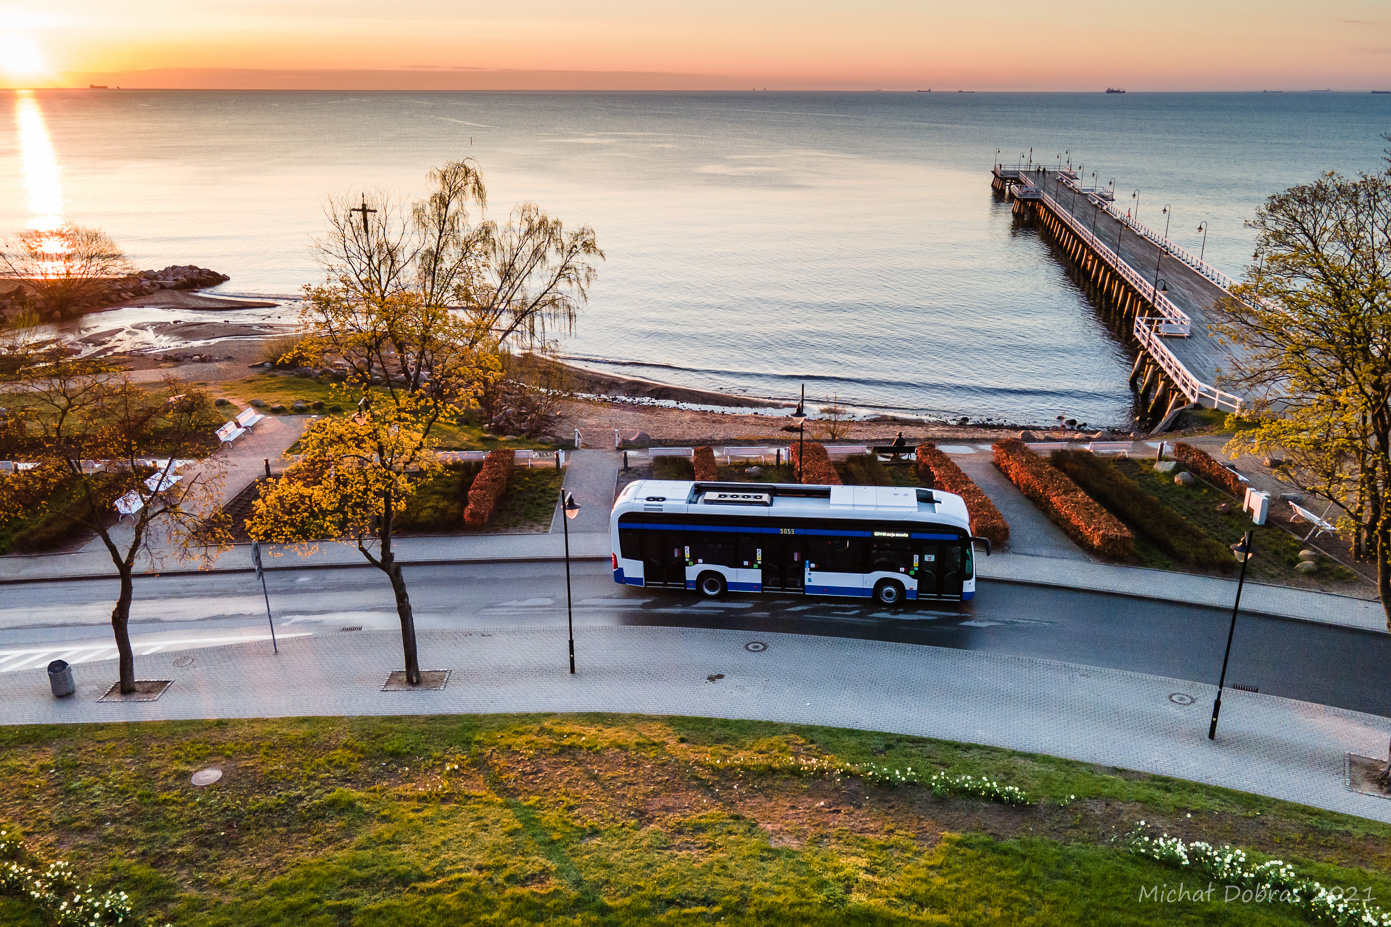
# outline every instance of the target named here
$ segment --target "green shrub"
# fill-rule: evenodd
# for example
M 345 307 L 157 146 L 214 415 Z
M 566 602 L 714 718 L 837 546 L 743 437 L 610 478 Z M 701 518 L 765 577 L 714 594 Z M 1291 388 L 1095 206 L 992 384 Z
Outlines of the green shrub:
M 840 471 L 846 485 L 877 486 L 892 486 L 892 479 L 887 469 L 873 453 L 866 453 L 846 458 Z
M 421 483 L 407 500 L 405 512 L 401 519 L 401 527 L 406 530 L 425 531 L 429 530 L 442 531 L 455 530 L 462 527 L 469 489 L 481 466 L 476 463 L 451 463 Z
M 1089 452 L 1064 450 L 1051 454 L 1051 462 L 1128 526 L 1166 554 L 1178 561 L 1198 563 L 1230 571 L 1232 567 L 1231 558 L 1223 547 L 1172 509 L 1144 491 L 1138 484 L 1121 473 L 1112 465 Z
M 688 481 L 694 480 L 694 468 L 692 460 L 682 457 L 657 457 L 652 460 L 653 478 L 659 480 Z

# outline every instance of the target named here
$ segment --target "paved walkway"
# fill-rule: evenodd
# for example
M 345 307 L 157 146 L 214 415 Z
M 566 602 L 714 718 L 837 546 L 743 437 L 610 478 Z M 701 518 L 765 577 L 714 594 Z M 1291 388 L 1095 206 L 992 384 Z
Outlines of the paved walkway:
M 1087 562 L 1091 559 L 1008 480 L 994 465 L 989 450 L 969 455 L 956 454 L 951 458 L 989 497 L 1004 517 L 1010 528 L 1009 552 L 1027 555 Z
M 577 533 L 604 533 L 608 532 L 610 515 L 616 495 L 617 480 L 622 461 L 620 452 L 591 449 L 578 449 L 568 453 L 563 486 L 565 491 L 572 493 L 581 507 L 580 512 L 570 521 L 569 530 L 573 536 Z M 562 533 L 561 514 L 558 504 L 550 529 L 552 533 Z
M 568 675 L 564 631 L 499 628 L 494 631 L 421 633 L 422 668 L 452 670 L 445 690 L 382 693 L 379 689 L 400 661 L 399 637 L 391 631 L 284 640 L 277 657 L 264 642 L 137 658 L 139 677 L 175 680 L 157 702 L 116 704 L 95 701 L 115 679 L 113 661 L 78 666 L 76 696 L 52 699 L 43 669 L 0 674 L 0 697 L 8 724 L 325 715 L 387 715 L 489 712 L 628 712 L 758 719 L 885 731 L 985 744 L 1188 779 L 1390 822 L 1391 801 L 1351 792 L 1344 783 L 1346 753 L 1383 757 L 1389 728 L 1386 719 L 1228 689 L 1216 743 L 1206 739 L 1213 688 L 1159 677 L 940 648 L 784 634 L 654 628 L 584 629 L 576 643 L 579 675 Z M 746 648 L 754 639 L 767 646 L 759 653 Z

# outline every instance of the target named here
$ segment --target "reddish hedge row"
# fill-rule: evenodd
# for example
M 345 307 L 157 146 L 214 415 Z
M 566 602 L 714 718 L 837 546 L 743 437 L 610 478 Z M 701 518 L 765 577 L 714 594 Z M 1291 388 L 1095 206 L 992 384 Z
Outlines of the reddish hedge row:
M 842 481 L 831 462 L 824 446 L 817 442 L 797 443 L 790 444 L 788 458 L 795 472 L 801 472 L 801 482 L 809 484 L 832 485 L 842 485 Z M 802 446 L 805 446 L 805 462 L 802 461 Z
M 1003 473 L 1032 501 L 1063 529 L 1066 534 L 1085 548 L 1108 558 L 1124 558 L 1133 555 L 1135 537 L 1127 527 L 1083 491 L 1071 480 L 1029 449 L 1019 439 L 1011 439 L 994 444 L 994 461 Z
M 716 462 L 712 448 L 708 446 L 701 446 L 694 449 L 693 460 L 694 480 L 699 481 L 715 481 L 718 477 Z
M 1205 452 L 1186 443 L 1179 442 L 1174 445 L 1174 457 L 1188 469 L 1208 482 L 1225 489 L 1238 498 L 1244 497 L 1245 487 L 1237 475 Z
M 1006 543 L 1009 538 L 1009 526 L 999 510 L 972 479 L 968 476 L 944 453 L 931 443 L 924 443 L 917 448 L 917 469 L 920 480 L 925 484 L 962 497 L 969 513 L 971 530 L 974 535 L 987 538 L 994 547 Z
M 465 524 L 472 528 L 481 528 L 491 520 L 497 503 L 506 490 L 514 463 L 515 453 L 512 449 L 497 449 L 489 453 L 469 489 L 467 506 L 464 513 Z

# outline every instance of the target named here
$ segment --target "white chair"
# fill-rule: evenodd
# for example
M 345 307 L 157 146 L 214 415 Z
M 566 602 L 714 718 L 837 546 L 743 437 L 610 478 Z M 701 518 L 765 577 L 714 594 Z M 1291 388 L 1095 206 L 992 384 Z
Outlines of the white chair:
M 114 506 L 121 517 L 129 516 L 133 516 L 145 506 L 138 492 L 132 490 L 116 500 Z
M 1326 534 L 1333 535 L 1336 531 L 1336 526 L 1326 521 L 1326 516 L 1331 509 L 1332 505 L 1325 512 L 1323 518 L 1291 501 L 1289 503 L 1294 511 L 1296 519 L 1313 525 L 1313 529 L 1302 539 L 1306 542 L 1317 535 Z

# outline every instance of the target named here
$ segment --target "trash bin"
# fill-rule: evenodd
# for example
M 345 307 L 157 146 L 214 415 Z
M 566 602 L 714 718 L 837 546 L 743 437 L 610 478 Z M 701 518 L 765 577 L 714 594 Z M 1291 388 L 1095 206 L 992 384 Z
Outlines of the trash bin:
M 48 664 L 48 674 L 53 695 L 60 698 L 72 695 L 76 691 L 71 667 L 65 660 L 54 660 Z

